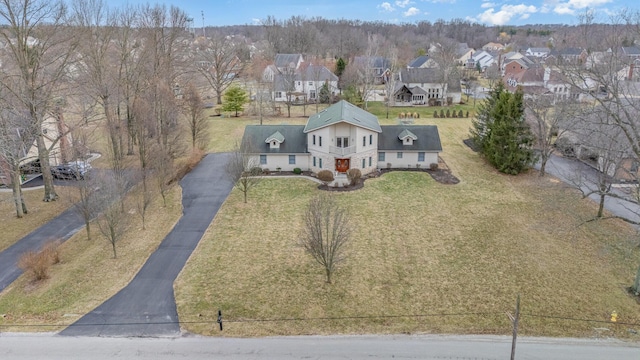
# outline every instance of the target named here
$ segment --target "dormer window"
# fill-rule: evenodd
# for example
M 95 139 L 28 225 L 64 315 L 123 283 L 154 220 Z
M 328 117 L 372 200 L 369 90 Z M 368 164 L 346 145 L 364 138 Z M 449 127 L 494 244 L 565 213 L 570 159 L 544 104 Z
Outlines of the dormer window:
M 407 146 L 409 145 L 413 145 L 413 142 L 417 140 L 417 136 L 410 131 L 405 129 L 398 136 L 399 140 L 401 140 L 403 144 L 403 145 Z
M 283 135 L 278 131 L 276 131 L 276 132 L 269 136 L 265 141 L 265 142 L 270 144 L 270 148 L 273 149 L 279 149 L 281 144 L 283 143 L 285 139 Z

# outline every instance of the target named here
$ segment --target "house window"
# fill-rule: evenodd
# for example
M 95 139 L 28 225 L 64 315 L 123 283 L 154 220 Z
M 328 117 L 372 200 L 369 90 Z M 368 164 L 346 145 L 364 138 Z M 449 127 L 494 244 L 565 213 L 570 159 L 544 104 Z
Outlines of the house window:
M 289 155 L 289 164 L 295 164 L 295 155 Z
M 398 159 L 402 159 L 403 157 L 403 152 L 397 152 L 397 157 Z
M 362 167 L 364 170 L 366 163 L 366 161 L 363 157 L 362 162 Z
M 319 146 L 322 147 L 322 136 L 319 136 Z
M 260 155 L 260 164 L 263 165 L 267 164 L 267 155 Z
M 311 82 L 310 80 L 308 83 L 309 86 L 312 86 L 313 84 L 312 80 Z
M 315 99 L 316 97 L 316 92 L 315 90 L 311 90 L 310 93 L 310 99 Z
M 372 157 L 369 157 L 368 160 L 368 164 L 370 168 L 372 165 Z
M 372 145 L 373 139 L 373 135 L 369 135 L 369 145 Z
M 362 146 L 365 147 L 366 145 L 366 136 L 363 136 L 363 140 L 362 144 L 363 142 Z
M 275 93 L 275 97 L 277 98 L 281 98 L 282 97 L 282 93 L 278 91 L 278 92 Z
M 378 161 L 381 162 L 385 161 L 385 152 L 379 152 L 378 155 Z
M 425 152 L 419 152 L 418 155 L 418 162 L 424 162 L 425 160 Z
M 322 168 L 323 166 L 322 165 L 322 158 L 319 158 L 319 168 L 323 169 Z
M 312 138 L 312 144 L 315 145 L 316 145 L 316 135 L 313 135 Z
M 299 81 L 297 82 L 298 86 L 301 86 L 301 82 Z
M 313 167 L 316 167 L 316 158 L 314 155 L 313 160 Z
M 337 137 L 336 140 L 336 147 L 341 148 L 345 148 L 349 147 L 349 138 L 347 137 Z

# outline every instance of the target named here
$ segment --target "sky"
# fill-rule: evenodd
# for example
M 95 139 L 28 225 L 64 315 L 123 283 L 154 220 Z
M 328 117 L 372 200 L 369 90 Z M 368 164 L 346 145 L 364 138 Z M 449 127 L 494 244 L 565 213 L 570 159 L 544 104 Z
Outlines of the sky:
M 285 20 L 292 16 L 317 17 L 328 19 L 346 19 L 368 21 L 380 21 L 399 24 L 423 21 L 449 20 L 458 18 L 488 25 L 564 24 L 574 25 L 578 23 L 578 15 L 588 10 L 594 10 L 596 22 L 606 22 L 613 15 L 627 9 L 640 10 L 640 0 L 385 0 L 323 0 L 313 1 L 283 0 L 107 0 L 111 6 L 161 3 L 178 6 L 194 19 L 194 27 L 254 24 L 258 24 L 270 15 L 279 20 Z

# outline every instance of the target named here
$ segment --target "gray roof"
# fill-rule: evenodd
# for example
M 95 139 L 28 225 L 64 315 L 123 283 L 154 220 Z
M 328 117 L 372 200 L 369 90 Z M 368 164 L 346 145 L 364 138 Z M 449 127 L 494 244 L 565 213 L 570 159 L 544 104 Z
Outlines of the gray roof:
M 437 69 L 431 68 L 411 68 L 407 69 L 401 69 L 400 74 L 400 81 L 406 84 L 409 83 L 439 83 L 438 74 Z
M 294 66 L 297 66 L 299 58 L 303 56 L 300 54 L 276 54 L 274 61 L 274 65 L 279 68 L 282 68 L 287 67 L 291 64 L 294 64 Z
M 417 136 L 410 131 L 406 129 L 404 129 L 398 136 L 398 138 L 402 140 L 408 137 L 414 140 L 417 140 Z
M 369 57 L 365 56 L 356 56 L 354 59 L 354 63 L 361 65 L 365 65 L 370 64 L 372 68 L 377 68 L 386 69 L 391 67 L 390 62 L 388 59 L 378 56 L 373 56 Z
M 382 127 L 382 132 L 378 137 L 378 151 L 423 151 L 438 152 L 442 151 L 442 147 L 438 131 L 437 126 L 433 125 L 386 125 Z M 406 131 L 413 133 L 417 138 L 412 145 L 404 145 L 398 136 Z
M 242 141 L 243 148 L 251 149 L 251 153 L 282 153 L 286 154 L 293 153 L 307 153 L 306 136 L 303 132 L 304 126 L 300 125 L 246 125 Z M 279 148 L 271 148 L 269 144 L 264 141 L 276 132 L 280 133 L 284 139 Z
M 361 127 L 377 132 L 381 132 L 380 124 L 376 116 L 346 101 L 342 100 L 341 101 L 314 115 L 310 116 L 304 129 L 305 133 L 318 129 L 342 122 Z
M 265 141 L 267 143 L 269 143 L 274 140 L 280 143 L 284 142 L 285 138 L 279 131 L 276 131 L 276 132 L 269 136 Z
M 640 56 L 640 49 L 637 47 L 633 46 L 631 47 L 622 47 L 622 50 L 625 55 Z
M 296 80 L 309 81 L 337 81 L 339 80 L 337 76 L 327 68 L 324 66 L 311 64 L 301 71 L 297 72 L 296 76 Z
M 425 64 L 429 59 L 429 56 L 427 55 L 421 55 L 423 56 L 419 56 L 410 62 L 407 66 L 409 68 L 418 68 Z

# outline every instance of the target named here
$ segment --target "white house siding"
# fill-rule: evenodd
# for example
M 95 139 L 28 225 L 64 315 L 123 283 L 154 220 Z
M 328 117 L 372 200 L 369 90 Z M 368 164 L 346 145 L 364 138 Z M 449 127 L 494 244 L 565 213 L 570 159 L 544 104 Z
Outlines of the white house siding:
M 384 150 L 379 151 L 385 153 L 385 161 L 379 163 L 377 168 L 387 168 L 387 164 L 390 163 L 392 168 L 416 168 L 416 165 L 419 164 L 421 168 L 429 168 L 431 163 L 438 163 L 438 153 L 429 152 L 425 152 L 425 161 L 421 162 L 418 161 L 418 151 L 406 151 L 390 150 L 392 151 Z M 397 153 L 402 151 L 403 155 L 401 159 L 397 159 Z
M 299 168 L 304 171 L 311 169 L 310 162 L 310 156 L 307 154 L 279 154 L 267 153 L 266 156 L 267 164 L 260 164 L 260 155 L 252 156 L 251 161 L 256 164 L 259 164 L 260 167 L 264 169 L 268 169 L 271 171 L 276 171 L 279 167 L 281 171 L 293 171 L 294 168 Z M 289 164 L 289 155 L 295 155 L 295 164 Z

